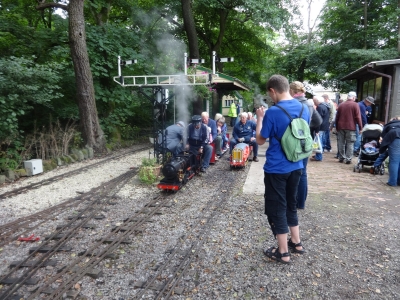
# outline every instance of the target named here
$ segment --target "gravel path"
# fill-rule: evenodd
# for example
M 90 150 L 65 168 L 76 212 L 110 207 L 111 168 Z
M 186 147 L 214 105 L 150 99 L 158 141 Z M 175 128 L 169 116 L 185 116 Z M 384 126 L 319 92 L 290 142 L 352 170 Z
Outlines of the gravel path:
M 299 212 L 301 226 L 302 240 L 307 251 L 304 255 L 292 255 L 292 265 L 283 265 L 270 260 L 262 254 L 262 249 L 276 244 L 263 213 L 263 196 L 243 195 L 242 187 L 249 169 L 230 171 L 228 162 L 222 159 L 210 169 L 205 176 L 196 176 L 181 191 L 167 198 L 174 205 L 162 209 L 162 214 L 153 218 L 152 222 L 145 225 L 142 234 L 132 237 L 132 243 L 118 248 L 118 259 L 106 259 L 99 264 L 104 276 L 96 280 L 87 276 L 74 287 L 81 292 L 77 299 L 134 299 L 141 289 L 135 288 L 135 284 L 149 280 L 154 272 L 155 266 L 162 266 L 166 261 L 171 249 L 178 246 L 184 249 L 196 240 L 196 226 L 210 226 L 206 236 L 201 236 L 202 246 L 192 261 L 179 286 L 184 289 L 183 294 L 172 296 L 176 299 L 400 299 L 400 266 L 399 236 L 400 188 L 386 187 L 387 175 L 370 175 L 366 169 L 361 173 L 354 173 L 351 165 L 339 164 L 330 152 L 321 163 L 309 162 L 309 195 L 305 210 Z M 12 219 L 12 215 L 25 214 L 32 210 L 37 210 L 68 197 L 75 196 L 77 191 L 86 191 L 126 171 L 148 152 L 144 152 L 114 162 L 106 163 L 95 171 L 89 169 L 85 174 L 7 200 L 7 204 L 2 202 L 2 219 Z M 108 231 L 110 227 L 128 217 L 160 193 L 155 186 L 141 185 L 136 176 L 117 193 L 118 204 L 105 211 L 106 219 L 97 221 L 97 228 L 83 233 L 73 246 L 73 253 L 58 254 L 57 260 L 66 261 L 83 249 L 86 236 L 100 235 Z M 3 265 L 0 270 L 3 275 L 9 262 L 25 255 L 30 245 L 13 243 L 1 250 L 0 255 Z M 224 187 L 232 180 L 237 176 L 239 184 L 228 190 Z M 225 196 L 224 204 L 220 207 L 210 205 Z M 53 228 L 44 228 L 38 231 L 39 235 L 52 232 Z M 208 225 L 205 221 L 213 209 L 215 216 Z M 70 212 L 66 212 L 53 225 L 62 223 Z M 143 299 L 154 299 L 156 292 L 144 295 Z M 220 191 L 215 193 L 215 183 Z M 40 176 L 52 176 L 50 172 Z

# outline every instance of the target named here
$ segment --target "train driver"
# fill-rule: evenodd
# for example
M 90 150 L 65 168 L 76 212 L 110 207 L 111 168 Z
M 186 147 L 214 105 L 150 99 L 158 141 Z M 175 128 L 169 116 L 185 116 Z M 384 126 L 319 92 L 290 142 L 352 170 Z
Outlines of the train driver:
M 203 156 L 202 165 L 200 171 L 205 173 L 209 165 L 213 149 L 211 145 L 209 145 L 209 135 L 208 130 L 206 125 L 202 123 L 202 117 L 199 115 L 194 115 L 192 118 L 192 123 L 188 125 L 187 132 L 187 146 L 190 152 L 196 154 L 202 154 Z
M 256 139 L 253 135 L 253 133 L 256 129 L 256 123 L 248 120 L 248 115 L 246 112 L 242 112 L 239 116 L 241 121 L 234 126 L 233 131 L 233 136 L 230 142 L 230 155 L 233 149 L 237 143 L 247 143 L 253 147 L 253 162 L 258 162 L 259 161 L 257 157 L 258 153 L 258 144 L 256 143 Z
M 171 152 L 174 157 L 179 154 L 184 150 L 184 147 L 185 143 L 183 142 L 184 136 L 185 123 L 182 121 L 177 122 L 177 123 L 167 127 L 166 130 L 166 146 Z

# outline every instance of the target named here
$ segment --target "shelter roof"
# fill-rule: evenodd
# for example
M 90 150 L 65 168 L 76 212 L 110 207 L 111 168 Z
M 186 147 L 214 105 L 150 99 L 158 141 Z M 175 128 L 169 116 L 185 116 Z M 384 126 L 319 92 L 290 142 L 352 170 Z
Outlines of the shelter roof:
M 371 62 L 358 69 L 340 79 L 343 81 L 346 80 L 350 80 L 359 78 L 368 73 L 368 69 L 374 70 L 377 71 L 391 65 L 400 65 L 400 59 L 395 59 L 391 60 L 387 60 L 377 61 Z
M 213 77 L 212 83 L 217 85 L 216 88 L 219 88 L 227 90 L 240 90 L 249 91 L 250 89 L 246 84 L 237 78 L 228 75 L 220 72 L 216 72 L 217 77 Z M 196 69 L 196 73 L 199 74 L 204 74 L 205 72 L 209 74 L 212 74 L 212 70 L 208 68 L 201 66 L 197 66 Z

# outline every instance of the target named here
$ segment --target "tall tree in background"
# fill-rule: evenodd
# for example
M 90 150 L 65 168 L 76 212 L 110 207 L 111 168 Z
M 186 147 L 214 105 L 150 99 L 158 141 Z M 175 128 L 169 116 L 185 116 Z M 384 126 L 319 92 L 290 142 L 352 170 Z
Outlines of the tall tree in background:
M 86 36 L 84 12 L 84 1 L 80 0 L 70 0 L 68 5 L 57 3 L 40 3 L 37 7 L 38 10 L 43 10 L 47 8 L 60 8 L 68 12 L 69 20 L 69 40 L 76 81 L 78 108 L 79 106 L 80 123 L 84 140 L 87 146 L 93 147 L 96 151 L 102 151 L 105 146 L 105 139 L 103 131 L 100 126 L 97 112 L 92 74 L 90 66 L 86 43 Z

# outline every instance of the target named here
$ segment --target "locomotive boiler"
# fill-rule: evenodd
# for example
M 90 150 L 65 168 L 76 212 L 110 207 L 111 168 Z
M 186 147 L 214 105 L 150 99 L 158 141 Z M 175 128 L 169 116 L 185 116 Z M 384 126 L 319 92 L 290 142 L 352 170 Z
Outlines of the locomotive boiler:
M 199 172 L 199 165 L 197 155 L 190 153 L 183 153 L 173 158 L 167 163 L 162 167 L 162 173 L 164 177 L 157 186 L 159 188 L 166 191 L 177 191 L 192 178 L 195 174 Z

